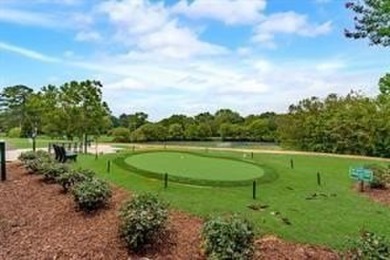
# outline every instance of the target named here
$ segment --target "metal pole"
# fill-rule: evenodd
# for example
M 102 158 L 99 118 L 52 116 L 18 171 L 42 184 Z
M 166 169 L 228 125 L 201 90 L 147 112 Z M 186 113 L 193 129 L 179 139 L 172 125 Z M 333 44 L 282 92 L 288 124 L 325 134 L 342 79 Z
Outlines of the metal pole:
M 107 173 L 110 173 L 111 167 L 111 162 L 112 161 L 108 160 L 107 165 Z
M 294 169 L 294 163 L 293 159 L 290 159 L 290 165 L 291 169 Z
M 253 181 L 253 191 L 252 196 L 253 194 L 253 199 L 256 199 L 256 181 Z
M 319 172 L 317 172 L 317 182 L 318 186 L 321 186 L 321 177 Z
M 0 161 L 1 167 L 0 165 L 1 171 L 1 181 L 5 181 L 6 179 L 6 163 L 5 146 L 5 142 L 0 142 Z
M 164 178 L 164 188 L 166 189 L 168 186 L 168 175 L 169 174 L 165 173 Z

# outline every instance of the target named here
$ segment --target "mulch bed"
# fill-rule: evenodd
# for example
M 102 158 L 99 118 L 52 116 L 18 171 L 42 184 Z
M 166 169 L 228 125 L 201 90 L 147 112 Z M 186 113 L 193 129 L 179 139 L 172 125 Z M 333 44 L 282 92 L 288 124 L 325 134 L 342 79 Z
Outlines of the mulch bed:
M 71 196 L 63 194 L 61 187 L 55 184 L 49 185 L 41 181 L 41 177 L 36 175 L 29 175 L 21 164 L 13 163 L 7 165 L 8 171 L 8 180 L 4 183 L 0 183 L 0 259 L 120 259 L 140 259 L 144 258 L 165 260 L 174 259 L 204 259 L 200 247 L 201 243 L 200 234 L 202 220 L 182 212 L 172 211 L 169 218 L 169 233 L 158 247 L 148 249 L 143 253 L 135 254 L 128 251 L 118 236 L 118 218 L 117 213 L 121 203 L 131 196 L 127 192 L 115 187 L 109 208 L 100 211 L 92 215 L 87 215 L 77 210 Z M 256 248 L 255 259 L 340 259 L 336 253 L 326 248 L 289 243 L 274 237 L 269 236 L 256 241 Z
M 389 188 L 381 189 L 375 189 L 367 187 L 365 187 L 364 191 L 362 194 L 367 196 L 371 199 L 377 202 L 385 205 L 390 206 L 390 190 Z M 360 186 L 356 184 L 355 189 L 356 191 L 360 192 Z

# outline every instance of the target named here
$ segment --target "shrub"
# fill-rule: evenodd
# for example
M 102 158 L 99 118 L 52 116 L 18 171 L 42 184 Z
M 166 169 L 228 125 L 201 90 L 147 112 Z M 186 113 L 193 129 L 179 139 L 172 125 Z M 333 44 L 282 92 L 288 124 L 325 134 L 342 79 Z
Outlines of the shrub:
M 25 163 L 26 161 L 31 160 L 37 159 L 38 157 L 37 153 L 32 151 L 28 151 L 26 152 L 22 152 L 18 157 L 19 160 Z
M 365 231 L 357 241 L 352 242 L 353 247 L 350 252 L 351 256 L 351 259 L 390 259 L 390 241 L 383 236 L 378 235 L 374 233 Z
M 24 164 L 27 169 L 30 170 L 30 173 L 43 173 L 43 171 L 49 167 L 48 164 L 52 164 L 53 160 L 48 153 L 42 151 L 36 152 L 28 151 L 30 152 L 25 152 L 20 155 L 19 158 Z
M 17 138 L 21 137 L 21 128 L 19 127 L 14 127 L 16 128 L 12 128 L 8 131 L 7 136 L 11 138 Z
M 253 250 L 254 234 L 252 225 L 245 220 L 241 220 L 235 216 L 225 219 L 219 218 L 211 219 L 204 224 L 202 232 L 202 236 L 204 241 L 203 244 L 206 254 L 209 259 L 250 259 L 253 254 Z
M 113 141 L 116 142 L 129 142 L 130 138 L 130 130 L 127 128 L 123 127 L 120 127 L 116 128 L 111 131 L 111 135 L 113 136 Z
M 70 188 L 76 184 L 87 180 L 91 180 L 95 174 L 93 171 L 89 170 L 84 170 L 78 169 L 80 170 L 72 170 L 60 175 L 56 178 L 56 182 L 62 186 L 64 191 L 67 192 Z
M 387 185 L 390 184 L 390 169 L 380 165 L 367 165 L 369 166 L 365 166 L 373 171 L 373 180 L 370 184 L 370 186 L 371 188 L 380 189 L 386 188 Z
M 161 201 L 157 196 L 150 194 L 143 194 L 134 197 L 133 199 L 125 203 L 120 210 L 120 217 L 121 221 L 120 228 L 120 235 L 130 249 L 137 251 L 141 249 L 146 245 L 156 241 L 165 229 L 168 215 L 167 204 Z
M 99 179 L 91 178 L 93 179 L 87 179 L 77 184 L 73 187 L 72 192 L 75 201 L 81 210 L 88 212 L 98 209 L 106 205 L 112 194 L 111 190 L 109 186 L 106 182 Z
M 24 163 L 26 163 L 31 160 L 40 159 L 41 159 L 41 161 L 49 162 L 53 160 L 52 159 L 49 153 L 48 153 L 44 151 L 40 150 L 36 152 L 32 151 L 23 152 L 19 155 L 18 159 Z
M 70 167 L 68 165 L 59 163 L 45 163 L 42 168 L 42 172 L 44 176 L 44 180 L 50 182 L 56 181 L 56 178 L 70 171 Z

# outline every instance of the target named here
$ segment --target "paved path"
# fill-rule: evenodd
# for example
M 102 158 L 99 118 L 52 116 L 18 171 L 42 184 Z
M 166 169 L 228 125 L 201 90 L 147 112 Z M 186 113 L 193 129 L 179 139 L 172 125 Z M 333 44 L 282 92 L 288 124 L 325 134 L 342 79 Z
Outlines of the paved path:
M 112 147 L 111 145 L 103 144 L 99 145 L 98 144 L 97 150 L 95 145 L 93 145 L 90 147 L 88 147 L 88 153 L 90 153 L 94 154 L 97 152 L 100 154 L 112 153 L 116 153 L 117 151 L 121 149 L 121 148 Z M 15 149 L 13 150 L 7 150 L 6 153 L 6 160 L 9 161 L 13 161 L 17 160 L 18 156 L 23 152 L 29 151 L 32 149 Z M 47 148 L 37 148 L 38 150 L 42 150 L 47 151 Z

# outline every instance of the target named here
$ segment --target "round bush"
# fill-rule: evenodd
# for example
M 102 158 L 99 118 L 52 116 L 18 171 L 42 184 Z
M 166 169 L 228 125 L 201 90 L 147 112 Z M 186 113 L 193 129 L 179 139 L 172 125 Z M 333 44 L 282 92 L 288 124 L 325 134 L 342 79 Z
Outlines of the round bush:
M 14 127 L 16 128 L 12 128 L 8 131 L 7 136 L 11 138 L 17 138 L 21 137 L 21 128 L 19 127 Z
M 230 259 L 234 260 L 249 259 L 253 256 L 253 250 L 254 234 L 252 225 L 245 220 L 241 220 L 235 216 L 226 219 L 218 218 L 212 219 L 206 222 L 203 227 L 202 234 L 204 242 L 203 246 L 206 254 L 209 259 Z
M 26 151 L 28 152 L 22 152 L 18 157 L 19 160 L 25 163 L 25 162 L 29 160 L 33 160 L 37 158 L 38 158 L 38 156 L 36 152 L 30 151 Z
M 113 141 L 116 142 L 129 142 L 130 138 L 130 130 L 127 128 L 123 127 L 120 127 L 116 128 L 111 131 L 111 135 L 113 136 Z
M 112 193 L 110 187 L 106 182 L 99 179 L 92 178 L 94 179 L 88 179 L 77 184 L 73 187 L 72 192 L 75 201 L 79 208 L 84 211 L 89 212 L 96 210 L 106 205 L 111 197 Z
M 122 207 L 120 211 L 120 217 L 121 221 L 120 228 L 120 234 L 130 249 L 136 251 L 142 249 L 145 245 L 150 244 L 156 241 L 166 228 L 166 223 L 168 215 L 167 204 L 163 202 L 157 197 L 151 194 L 143 194 L 134 197 L 131 201 L 126 202 Z
M 49 182 L 54 181 L 60 176 L 66 173 L 70 172 L 70 168 L 68 165 L 59 163 L 48 163 L 41 166 L 43 166 L 41 170 L 44 176 L 44 180 Z
M 359 239 L 355 241 L 352 241 L 353 248 L 350 251 L 350 259 L 390 259 L 390 241 L 386 237 L 370 232 L 364 231 Z
M 373 171 L 373 179 L 371 183 L 370 181 L 370 187 L 376 189 L 383 189 L 387 187 L 390 183 L 390 169 L 383 166 L 379 165 L 372 164 L 372 165 L 365 166 Z
M 20 157 L 19 155 L 19 160 L 21 160 L 24 164 L 27 169 L 30 170 L 30 173 L 38 173 L 43 174 L 50 166 L 53 162 L 53 160 L 50 155 L 46 152 L 40 151 L 37 152 L 29 151 L 27 152 L 21 153 Z
M 89 170 L 84 170 L 80 169 L 78 170 L 72 170 L 61 175 L 56 178 L 56 182 L 62 186 L 64 191 L 67 192 L 70 188 L 76 184 L 87 180 L 91 180 L 94 176 L 95 174 L 93 171 Z

